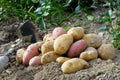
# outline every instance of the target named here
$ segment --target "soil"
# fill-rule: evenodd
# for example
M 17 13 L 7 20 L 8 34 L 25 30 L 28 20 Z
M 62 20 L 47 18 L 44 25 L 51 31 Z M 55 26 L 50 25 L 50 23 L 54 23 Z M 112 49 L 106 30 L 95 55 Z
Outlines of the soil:
M 15 52 L 10 56 L 9 63 L 8 63 L 0 74 L 0 80 L 120 80 L 120 50 L 116 49 L 115 48 L 116 54 L 116 56 L 114 60 L 103 60 L 100 58 L 89 61 L 90 67 L 86 69 L 81 70 L 74 73 L 68 74 L 64 74 L 61 70 L 61 65 L 56 62 L 46 63 L 48 64 L 38 66 L 38 67 L 25 66 L 22 64 L 17 63 L 15 59 Z M 72 19 L 67 21 L 63 22 L 61 27 L 65 26 L 69 26 L 69 28 L 75 26 L 75 27 L 78 26 L 84 27 L 86 31 L 86 33 L 95 33 L 101 36 L 103 40 L 103 43 L 110 43 L 111 39 L 111 38 L 110 34 L 106 31 L 103 31 L 99 30 L 100 27 L 105 24 L 100 24 L 96 21 L 98 21 L 99 14 L 100 16 L 104 10 L 105 9 L 99 10 L 101 9 L 93 11 L 93 15 L 95 16 L 93 21 L 86 21 L 86 19 L 84 13 L 82 15 L 82 13 L 76 16 L 72 17 Z M 6 51 L 13 45 L 18 43 L 20 41 L 17 39 L 21 39 L 19 34 L 18 33 L 18 29 L 21 24 L 19 20 L 13 19 L 12 20 L 4 22 L 0 22 L 0 55 L 3 55 L 5 51 Z M 39 40 L 41 40 L 45 33 L 46 34 L 50 32 L 54 29 L 54 26 L 48 24 L 47 27 L 50 28 L 45 31 L 43 31 L 36 27 L 36 32 L 40 33 L 38 34 Z M 26 47 L 25 48 L 32 43 L 26 42 L 20 42 L 19 45 L 16 46 L 15 51 L 18 49 L 22 47 Z M 57 25 L 56 27 L 58 27 Z

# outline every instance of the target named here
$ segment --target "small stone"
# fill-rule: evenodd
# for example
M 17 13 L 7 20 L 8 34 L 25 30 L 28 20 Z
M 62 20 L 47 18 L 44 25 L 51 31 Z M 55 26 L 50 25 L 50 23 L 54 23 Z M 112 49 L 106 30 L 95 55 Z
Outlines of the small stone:
M 11 74 L 13 72 L 7 69 L 6 72 L 6 73 Z

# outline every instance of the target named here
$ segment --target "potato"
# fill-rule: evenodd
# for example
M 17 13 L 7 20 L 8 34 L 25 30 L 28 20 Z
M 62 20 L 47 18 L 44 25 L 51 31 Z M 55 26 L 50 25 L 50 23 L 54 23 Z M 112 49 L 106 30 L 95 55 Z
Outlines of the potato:
M 87 43 L 83 40 L 79 40 L 75 42 L 74 42 L 69 49 L 67 55 L 69 55 L 67 56 L 71 58 L 74 57 L 78 57 L 79 56 L 81 52 L 85 50 L 87 46 Z
M 64 28 L 58 27 L 54 29 L 52 33 L 53 38 L 55 39 L 60 36 L 60 35 L 68 33 L 63 29 Z
M 60 55 L 65 54 L 73 42 L 73 37 L 71 35 L 67 34 L 64 34 L 60 36 L 54 41 L 54 45 L 53 48 L 54 46 L 54 51 L 58 54 Z
M 51 33 L 49 33 L 45 35 L 43 39 L 43 42 L 51 41 L 54 40 L 54 39 Z
M 44 64 L 54 61 L 60 56 L 58 55 L 53 51 L 49 51 L 51 52 L 48 52 L 45 54 L 41 56 L 41 63 Z
M 25 48 L 21 48 L 17 50 L 16 55 L 16 60 L 18 63 L 22 63 L 23 62 L 22 58 L 23 60 L 23 55 L 25 51 Z
M 30 44 L 32 45 L 29 45 L 23 55 L 23 63 L 24 65 L 28 65 L 29 64 L 29 60 L 33 57 L 39 55 L 38 49 L 36 45 L 34 44 Z
M 34 57 L 30 59 L 29 64 L 31 66 L 37 66 L 42 65 L 40 56 L 34 56 Z
M 53 44 L 54 46 L 54 41 L 48 41 L 46 42 L 42 45 L 41 50 L 42 54 L 44 54 L 50 51 L 54 51 Z
M 84 29 L 81 27 L 74 27 L 70 29 L 69 30 L 67 33 L 67 34 L 71 34 L 72 35 L 74 40 L 78 40 L 82 38 L 84 35 Z
M 105 60 L 110 59 L 114 59 L 115 57 L 115 50 L 112 44 L 102 44 L 98 49 L 98 54 L 101 58 Z
M 89 67 L 89 65 L 85 60 L 78 58 L 73 58 L 71 59 L 66 61 L 62 64 L 61 68 L 64 74 L 65 72 L 65 74 L 68 73 L 72 73 L 80 70 L 85 68 Z
M 101 46 L 102 42 L 102 40 L 100 36 L 96 34 L 88 34 L 84 35 L 83 39 L 86 41 L 88 46 L 91 47 L 97 48 Z
M 41 46 L 43 45 L 43 41 L 39 41 L 39 42 L 34 43 L 37 47 L 40 52 L 41 50 Z
M 56 63 L 57 61 L 58 63 L 62 64 L 66 61 L 70 59 L 71 58 L 65 57 L 59 57 L 56 59 Z
M 87 61 L 95 59 L 98 57 L 98 53 L 96 49 L 92 47 L 88 47 L 85 51 L 80 54 L 80 58 L 86 60 Z

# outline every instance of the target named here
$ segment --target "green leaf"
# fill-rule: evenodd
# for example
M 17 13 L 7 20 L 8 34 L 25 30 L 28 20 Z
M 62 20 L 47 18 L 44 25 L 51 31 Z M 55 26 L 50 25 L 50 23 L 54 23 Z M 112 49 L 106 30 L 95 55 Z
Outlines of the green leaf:
M 69 6 L 72 1 L 73 0 L 66 0 L 67 3 L 63 6 L 65 7 Z
M 33 3 L 38 3 L 40 1 L 38 0 L 32 0 Z
M 105 31 L 109 29 L 105 26 L 107 25 L 104 25 L 97 30 L 100 30 Z
M 40 18 L 40 22 L 39 25 L 41 29 L 46 29 L 46 26 L 43 18 Z
M 2 11 L 2 6 L 0 9 L 0 16 L 3 12 Z
M 120 26 L 120 21 L 116 21 L 116 24 Z
M 80 5 L 79 5 L 75 8 L 75 12 L 78 13 L 81 11 Z
M 94 16 L 90 15 L 88 15 L 87 18 L 89 21 L 93 21 L 94 20 Z
M 42 12 L 41 7 L 37 8 L 34 12 L 37 14 L 40 14 L 41 16 Z

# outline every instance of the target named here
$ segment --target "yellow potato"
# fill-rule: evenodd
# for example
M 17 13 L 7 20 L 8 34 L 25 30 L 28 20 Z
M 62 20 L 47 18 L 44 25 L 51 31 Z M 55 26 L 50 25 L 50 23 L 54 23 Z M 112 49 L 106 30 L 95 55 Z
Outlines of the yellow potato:
M 59 57 L 54 51 L 49 51 L 51 52 L 47 52 L 47 53 L 42 55 L 41 58 L 41 63 L 44 64 L 54 61 Z
M 43 45 L 43 41 L 39 41 L 39 42 L 34 43 L 37 47 L 40 52 L 41 50 L 41 46 Z
M 91 47 L 97 48 L 101 46 L 102 42 L 102 40 L 100 36 L 96 34 L 88 34 L 84 35 L 83 39 L 86 41 L 88 46 Z
M 67 33 L 67 34 L 71 34 L 72 35 L 74 40 L 78 40 L 82 38 L 84 35 L 84 29 L 81 27 L 73 27 L 70 29 L 69 30 Z
M 89 65 L 85 60 L 78 58 L 73 58 L 71 59 L 66 61 L 62 64 L 61 68 L 64 74 L 65 73 L 66 74 L 67 73 L 71 73 L 76 72 L 82 69 L 89 67 Z
M 65 54 L 73 42 L 73 37 L 71 35 L 67 34 L 64 34 L 60 36 L 54 41 L 54 45 L 53 48 L 54 46 L 54 51 L 58 54 L 60 55 Z
M 62 64 L 66 61 L 70 59 L 71 58 L 65 57 L 59 57 L 56 59 L 56 63 L 57 61 L 58 63 Z
M 53 38 L 52 34 L 53 33 L 49 33 L 45 35 L 43 39 L 43 42 L 51 41 L 55 39 Z
M 22 49 L 18 49 L 16 53 L 16 60 L 18 63 L 22 63 L 23 61 L 23 55 L 25 51 L 25 48 L 20 48 Z
M 54 46 L 54 41 L 49 41 L 45 42 L 41 47 L 41 51 L 43 55 L 44 54 L 50 51 L 54 51 L 53 44 Z
M 110 59 L 114 59 L 115 57 L 115 50 L 113 45 L 111 44 L 102 44 L 98 49 L 98 54 L 101 58 L 105 60 Z
M 98 53 L 96 49 L 92 47 L 88 47 L 85 51 L 80 54 L 80 58 L 86 60 L 87 61 L 95 59 L 98 57 Z

